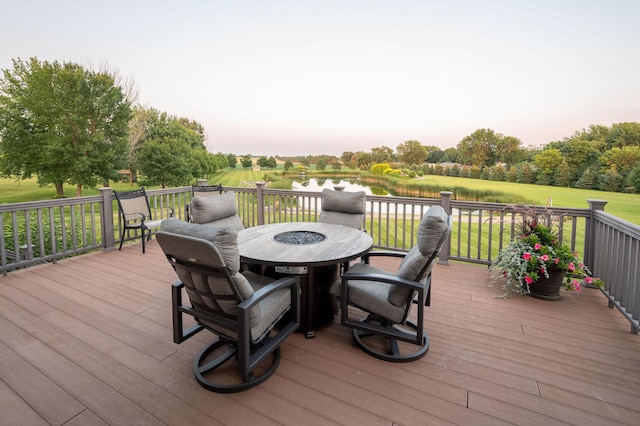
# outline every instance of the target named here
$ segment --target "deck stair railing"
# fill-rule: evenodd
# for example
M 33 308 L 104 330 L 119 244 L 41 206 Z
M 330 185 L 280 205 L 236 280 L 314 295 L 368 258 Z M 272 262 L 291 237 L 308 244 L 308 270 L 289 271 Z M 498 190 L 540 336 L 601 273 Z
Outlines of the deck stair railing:
M 97 250 L 113 250 L 119 243 L 122 227 L 111 188 L 101 188 L 99 195 L 93 196 L 0 205 L 0 270 L 4 275 L 13 270 Z M 375 248 L 407 250 L 416 244 L 419 220 L 431 205 L 441 205 L 453 217 L 453 227 L 450 239 L 441 250 L 440 263 L 455 261 L 489 266 L 499 252 L 514 236 L 518 212 L 508 205 L 452 199 L 452 193 L 443 191 L 438 198 L 367 196 L 366 231 L 372 236 Z M 637 333 L 640 329 L 640 243 L 640 227 L 603 212 L 606 201 L 589 200 L 589 208 L 582 209 L 553 207 L 563 241 L 580 254 L 595 274 L 604 280 L 606 287 L 603 292 L 609 299 L 611 307 L 617 307 L 630 322 L 632 332 Z M 250 187 L 225 187 L 236 192 L 239 214 L 246 227 L 282 222 L 317 221 L 320 212 L 321 192 L 271 189 L 259 182 Z M 164 211 L 171 206 L 177 217 L 184 220 L 184 206 L 191 200 L 191 186 L 148 190 L 151 207 Z M 125 235 L 125 241 L 139 236 L 132 233 Z

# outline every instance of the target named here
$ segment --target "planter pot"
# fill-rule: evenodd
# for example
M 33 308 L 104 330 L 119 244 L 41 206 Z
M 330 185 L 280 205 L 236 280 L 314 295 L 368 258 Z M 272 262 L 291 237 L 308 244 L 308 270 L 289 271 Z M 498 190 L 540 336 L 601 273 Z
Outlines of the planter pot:
M 545 300 L 556 300 L 561 299 L 560 292 L 565 275 L 565 271 L 550 268 L 548 271 L 549 275 L 549 279 L 544 276 L 539 278 L 537 282 L 529 285 L 530 292 L 529 295 L 533 297 Z

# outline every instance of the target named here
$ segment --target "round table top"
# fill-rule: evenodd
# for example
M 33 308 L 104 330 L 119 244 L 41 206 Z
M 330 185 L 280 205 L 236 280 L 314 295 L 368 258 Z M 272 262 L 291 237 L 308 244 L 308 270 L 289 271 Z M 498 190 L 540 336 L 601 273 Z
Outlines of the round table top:
M 373 244 L 372 238 L 364 231 L 340 225 L 314 222 L 287 222 L 246 228 L 238 233 L 238 244 L 241 260 L 254 263 L 270 265 L 305 266 L 317 266 L 338 263 L 356 258 L 364 254 L 370 250 Z M 303 231 L 324 234 L 327 238 L 322 241 L 306 244 L 293 244 L 277 242 L 274 237 L 279 234 L 293 231 Z

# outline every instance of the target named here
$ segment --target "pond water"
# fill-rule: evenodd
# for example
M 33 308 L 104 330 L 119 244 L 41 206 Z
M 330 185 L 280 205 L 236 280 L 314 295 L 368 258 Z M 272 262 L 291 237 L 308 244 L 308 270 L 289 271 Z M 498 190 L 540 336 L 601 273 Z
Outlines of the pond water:
M 292 189 L 304 191 L 320 192 L 324 189 L 335 189 L 336 186 L 344 187 L 344 191 L 348 192 L 365 191 L 366 195 L 387 196 L 393 195 L 389 191 L 381 187 L 373 187 L 361 185 L 357 180 L 327 179 L 322 179 L 313 178 L 309 179 L 301 179 L 297 180 L 292 183 Z

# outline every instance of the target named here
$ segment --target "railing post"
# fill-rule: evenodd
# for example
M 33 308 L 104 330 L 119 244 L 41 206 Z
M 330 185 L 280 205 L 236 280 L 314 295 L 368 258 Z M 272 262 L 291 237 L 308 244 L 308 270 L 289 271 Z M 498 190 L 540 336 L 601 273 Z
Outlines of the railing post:
M 114 238 L 114 228 L 113 207 L 111 195 L 112 188 L 108 187 L 102 187 L 98 189 L 102 198 L 101 207 L 101 224 L 103 248 L 104 251 L 110 251 L 115 249 Z
M 439 259 L 438 263 L 441 264 L 449 265 L 449 260 L 451 241 L 451 233 L 448 239 L 444 241 L 444 243 L 442 247 L 439 255 Z M 450 191 L 440 191 L 441 201 L 441 206 L 450 217 L 451 215 L 451 197 L 453 193 Z
M 595 263 L 596 249 L 595 239 L 596 229 L 596 223 L 594 215 L 594 211 L 603 211 L 607 201 L 594 199 L 588 199 L 590 214 L 585 227 L 585 238 L 584 263 L 590 268 L 594 268 Z M 591 273 L 597 274 L 597 272 L 592 269 Z
M 258 225 L 264 225 L 265 223 L 264 198 L 263 190 L 267 182 L 256 182 L 257 209 L 257 217 Z

